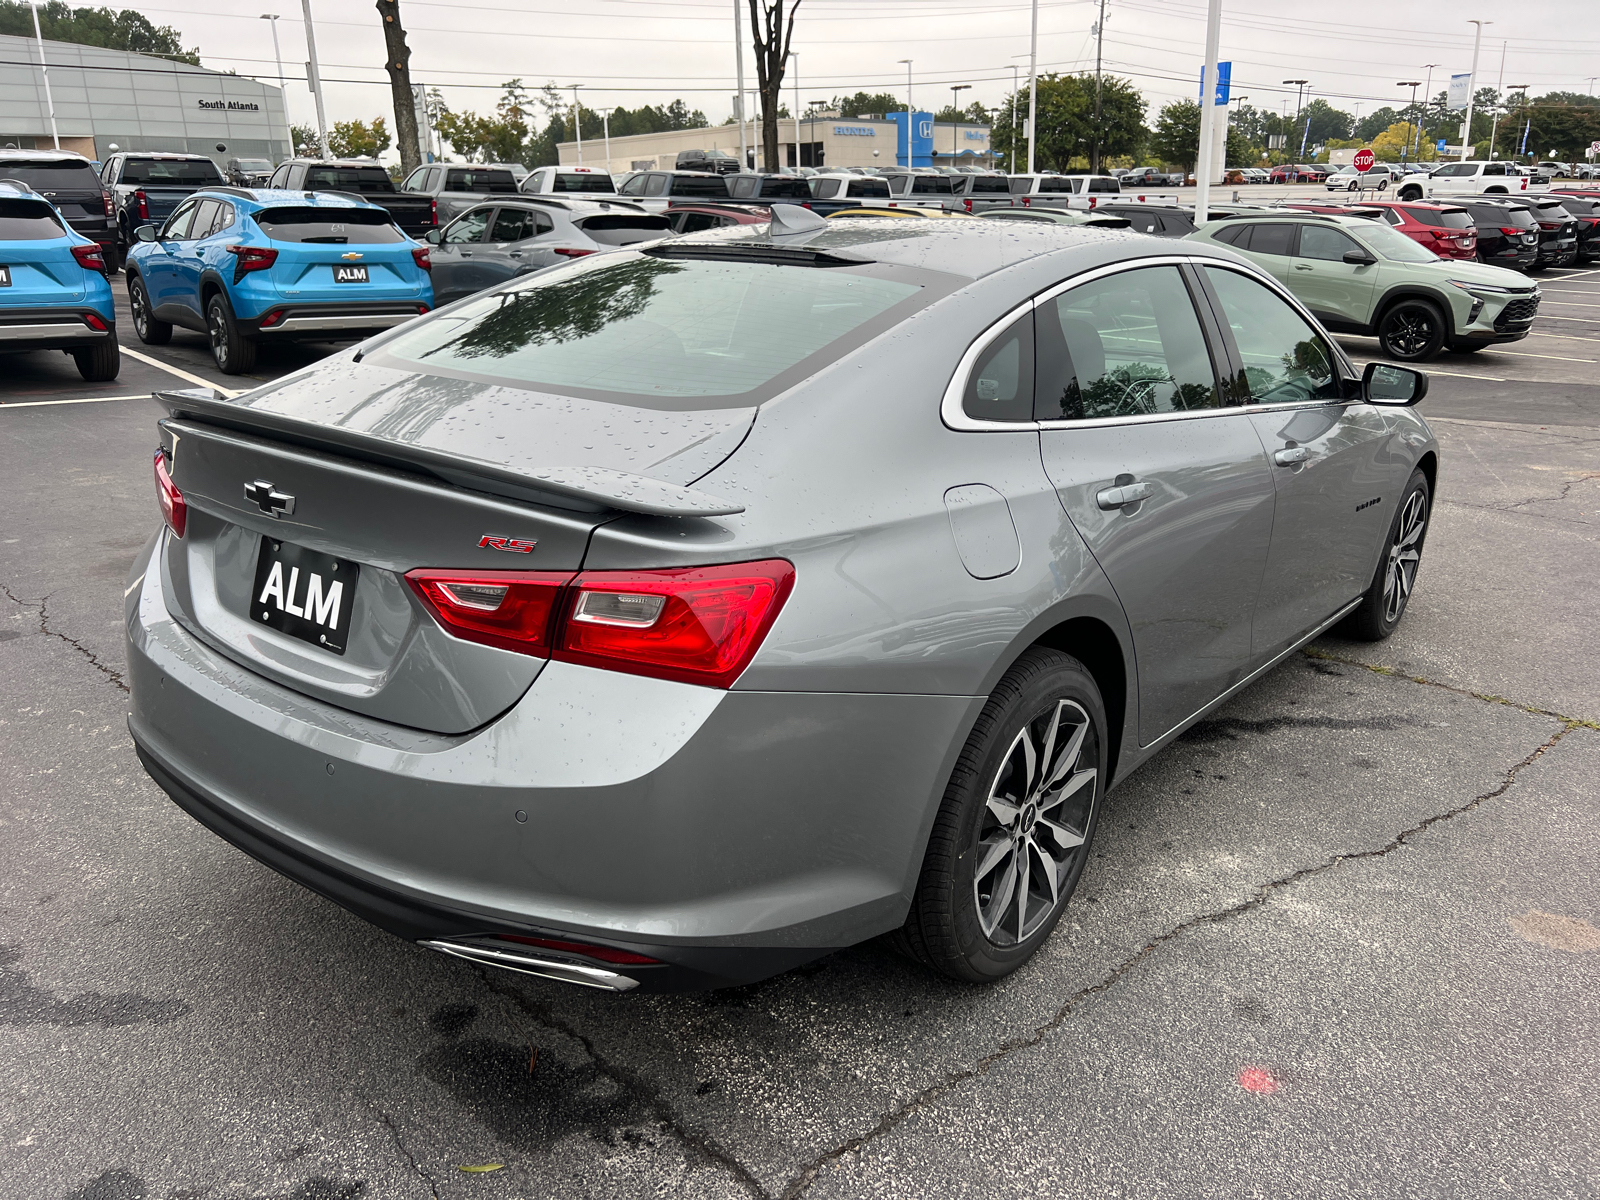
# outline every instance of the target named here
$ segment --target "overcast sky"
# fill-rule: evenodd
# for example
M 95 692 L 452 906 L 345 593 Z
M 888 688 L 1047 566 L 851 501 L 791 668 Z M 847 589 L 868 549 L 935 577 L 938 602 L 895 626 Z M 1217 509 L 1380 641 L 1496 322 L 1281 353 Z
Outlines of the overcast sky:
M 1432 0 L 1355 0 L 1290 6 L 1268 0 L 1224 0 L 1220 57 L 1233 62 L 1233 92 L 1257 107 L 1293 107 L 1296 89 L 1279 82 L 1289 77 L 1310 79 L 1311 92 L 1352 113 L 1405 103 L 1412 94 L 1397 81 L 1425 78 L 1431 62 L 1434 93 L 1472 65 L 1474 15 L 1487 17 L 1478 70 L 1479 86 L 1491 86 L 1504 83 L 1589 92 L 1600 72 L 1600 29 L 1593 0 L 1532 0 L 1475 7 Z M 658 103 L 680 97 L 718 124 L 729 114 L 734 85 L 732 0 L 401 0 L 416 81 L 441 87 L 452 109 L 491 110 L 502 81 L 583 83 L 588 107 Z M 998 105 L 1010 91 L 1014 65 L 1026 80 L 1030 12 L 1026 0 L 802 0 L 796 27 L 801 103 L 859 90 L 892 91 L 904 102 L 907 70 L 896 60 L 912 58 L 916 107 L 936 108 L 951 99 L 950 84 L 970 83 L 961 101 Z M 303 82 L 304 28 L 298 0 L 158 0 L 139 9 L 157 23 L 176 26 L 209 66 L 273 80 L 277 74 L 268 24 L 257 14 L 276 11 L 286 73 L 302 79 L 287 90 L 291 119 L 310 124 L 314 109 Z M 1206 23 L 1204 0 L 1106 0 L 1105 70 L 1133 78 L 1154 110 L 1173 99 L 1195 97 Z M 311 0 L 330 119 L 369 118 L 389 110 L 380 19 L 371 0 Z M 1040 4 L 1039 71 L 1093 70 L 1098 0 L 1047 0 Z M 746 50 L 746 89 L 754 89 L 753 56 Z M 785 102 L 793 104 L 792 75 L 785 85 Z

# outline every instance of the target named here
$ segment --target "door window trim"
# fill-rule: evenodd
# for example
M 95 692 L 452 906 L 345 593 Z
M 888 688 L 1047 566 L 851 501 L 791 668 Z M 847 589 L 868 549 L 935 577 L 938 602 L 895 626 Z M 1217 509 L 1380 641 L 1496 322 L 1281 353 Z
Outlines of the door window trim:
M 971 417 L 964 409 L 964 398 L 969 377 L 982 353 L 1021 316 L 1077 287 L 1128 271 L 1157 266 L 1194 267 L 1220 265 L 1266 284 L 1318 329 L 1322 326 L 1274 280 L 1257 269 L 1210 256 L 1166 254 L 1137 258 L 1091 269 L 1051 286 L 1006 312 L 977 336 L 961 358 L 941 400 L 940 413 L 944 425 L 956 432 L 1010 432 L 1082 429 L 1238 415 L 1267 408 L 1296 407 L 1291 404 L 1267 406 L 1230 402 L 1211 408 L 1162 413 L 1069 420 L 994 421 Z M 1216 373 L 1237 356 L 1230 341 L 1217 345 L 1214 311 L 1204 311 L 1195 296 L 1190 297 Z M 1320 407 L 1332 402 L 1324 400 L 1302 407 Z M 1201 288 L 1208 309 L 1211 304 L 1209 293 Z M 1343 354 L 1329 338 L 1337 356 Z

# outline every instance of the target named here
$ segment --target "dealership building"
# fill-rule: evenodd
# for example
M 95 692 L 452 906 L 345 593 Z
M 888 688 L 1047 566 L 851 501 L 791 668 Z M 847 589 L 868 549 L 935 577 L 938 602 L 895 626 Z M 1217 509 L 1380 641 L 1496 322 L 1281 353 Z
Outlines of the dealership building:
M 778 121 L 780 163 L 825 168 L 907 166 L 906 112 L 882 115 L 843 119 L 835 114 L 815 114 L 798 121 L 785 118 Z M 687 150 L 720 150 L 738 157 L 740 141 L 738 125 L 726 125 L 614 138 L 609 140 L 609 169 L 614 172 L 673 167 L 678 154 Z M 935 123 L 930 113 L 918 112 L 913 122 L 909 166 L 996 165 L 1001 160 L 990 144 L 990 129 L 988 125 Z M 585 129 L 583 143 L 567 142 L 558 146 L 560 163 L 608 166 L 607 147 L 601 128 Z M 760 165 L 759 126 L 746 124 L 745 139 L 756 165 Z
M 280 88 L 253 80 L 152 56 L 46 40 L 43 48 L 60 147 L 102 161 L 113 149 L 187 152 L 210 155 L 220 164 L 230 157 L 259 157 L 278 161 L 290 155 L 291 145 Z M 51 148 L 54 144 L 38 41 L 27 38 L 0 35 L 0 147 Z

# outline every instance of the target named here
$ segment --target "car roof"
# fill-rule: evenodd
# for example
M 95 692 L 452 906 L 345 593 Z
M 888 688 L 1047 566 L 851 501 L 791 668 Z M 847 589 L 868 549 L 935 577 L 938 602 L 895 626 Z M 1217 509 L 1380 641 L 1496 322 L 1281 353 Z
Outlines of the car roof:
M 242 200 L 258 209 L 287 205 L 305 207 L 384 210 L 381 206 L 347 194 L 293 189 L 248 188 L 228 186 L 218 186 L 199 190 L 192 195 L 226 200 L 233 202 Z
M 366 158 L 332 158 L 310 157 L 298 157 L 285 160 L 278 165 L 300 164 L 326 166 L 371 167 L 383 167 L 376 159 Z
M 577 215 L 589 215 L 602 212 L 643 213 L 651 216 L 646 209 L 624 198 L 612 199 L 587 199 L 577 195 L 552 197 L 520 192 L 513 195 L 509 194 L 503 199 L 492 199 L 479 202 L 465 211 L 470 212 L 485 207 L 511 207 L 522 206 L 537 209 L 556 209 L 571 212 Z
M 69 151 L 42 148 L 34 150 L 10 149 L 0 150 L 0 164 L 21 160 L 36 161 L 44 160 L 49 161 L 90 164 L 91 160 L 84 156 Z
M 139 151 L 125 151 L 121 153 L 124 158 L 146 160 L 181 161 L 211 161 L 210 157 L 202 154 L 192 154 L 179 152 Z

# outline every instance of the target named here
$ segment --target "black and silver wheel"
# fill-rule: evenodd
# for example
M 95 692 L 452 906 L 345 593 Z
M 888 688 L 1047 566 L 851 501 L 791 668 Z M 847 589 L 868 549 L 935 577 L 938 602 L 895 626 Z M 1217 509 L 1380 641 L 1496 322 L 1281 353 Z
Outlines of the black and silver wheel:
M 127 284 L 133 325 L 136 333 L 142 343 L 150 345 L 163 345 L 170 341 L 173 329 L 171 324 L 155 319 L 144 282 L 140 276 L 130 274 Z
M 985 706 L 959 759 L 935 823 L 910 913 L 895 940 L 902 950 L 947 975 L 975 982 L 998 979 L 1025 963 L 1052 932 L 1084 869 L 1104 790 L 1107 756 L 1103 702 L 1093 677 L 1075 660 L 1054 650 L 1032 649 L 1007 672 Z
M 1393 305 L 1380 320 L 1377 331 L 1381 347 L 1386 356 L 1402 361 L 1422 361 L 1435 356 L 1444 344 L 1446 332 L 1445 317 L 1435 305 L 1426 300 L 1404 299 Z
M 256 361 L 256 342 L 242 334 L 225 297 L 219 292 L 211 296 L 206 305 L 206 324 L 208 337 L 218 369 L 225 374 L 239 374 L 253 369 Z
M 1412 473 L 1390 526 L 1383 554 L 1372 581 L 1359 606 L 1340 626 L 1340 632 L 1360 640 L 1379 641 L 1391 635 L 1403 616 L 1414 591 L 1431 511 L 1431 495 L 1426 475 L 1419 469 Z

